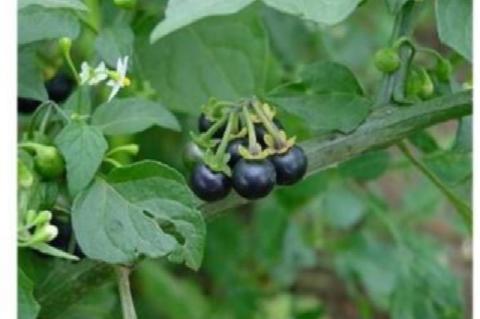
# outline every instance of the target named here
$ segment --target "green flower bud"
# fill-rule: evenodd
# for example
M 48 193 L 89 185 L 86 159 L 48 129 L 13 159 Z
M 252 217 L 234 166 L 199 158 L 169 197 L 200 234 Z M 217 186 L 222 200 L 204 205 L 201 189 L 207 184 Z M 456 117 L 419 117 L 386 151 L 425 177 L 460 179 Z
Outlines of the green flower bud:
M 27 225 L 34 224 L 35 219 L 37 215 L 37 212 L 34 210 L 28 210 L 25 215 L 25 224 Z
M 38 228 L 36 228 L 35 232 L 28 242 L 31 245 L 44 242 L 48 242 L 54 239 L 58 234 L 58 229 L 56 226 L 48 224 L 44 224 L 44 225 Z
M 437 76 L 440 81 L 444 82 L 448 82 L 451 76 L 452 72 L 452 66 L 449 60 L 442 58 L 437 60 L 436 68 L 435 71 Z
M 397 51 L 392 48 L 384 48 L 377 51 L 374 57 L 374 63 L 377 69 L 383 72 L 388 74 L 392 73 L 397 70 L 400 66 L 401 61 Z
M 46 210 L 44 211 L 40 211 L 37 215 L 33 222 L 36 225 L 40 225 L 49 223 L 52 218 L 52 214 L 50 211 L 46 211 Z
M 21 187 L 26 188 L 30 188 L 33 184 L 34 180 L 34 176 L 33 174 L 27 165 L 21 161 L 19 161 L 18 164 L 18 182 Z
M 68 52 L 70 52 L 72 44 L 72 40 L 71 39 L 67 37 L 64 37 L 59 39 L 58 43 L 61 50 L 64 54 Z
M 38 173 L 45 178 L 49 179 L 53 179 L 58 177 L 64 173 L 65 167 L 65 163 L 63 158 L 56 147 L 52 146 L 43 146 L 41 147 L 37 147 L 36 154 L 34 159 L 35 163 L 35 167 Z

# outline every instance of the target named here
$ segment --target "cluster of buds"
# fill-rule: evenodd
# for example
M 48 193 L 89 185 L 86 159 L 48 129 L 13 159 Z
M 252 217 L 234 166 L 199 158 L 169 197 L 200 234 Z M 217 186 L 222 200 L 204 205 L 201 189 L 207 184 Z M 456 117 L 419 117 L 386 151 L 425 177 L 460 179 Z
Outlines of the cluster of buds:
M 51 241 L 56 238 L 58 234 L 58 230 L 56 226 L 50 224 L 52 217 L 52 213 L 46 210 L 40 211 L 28 210 L 24 215 L 19 226 L 18 231 L 18 246 L 23 247 L 30 247 L 42 243 L 46 243 Z

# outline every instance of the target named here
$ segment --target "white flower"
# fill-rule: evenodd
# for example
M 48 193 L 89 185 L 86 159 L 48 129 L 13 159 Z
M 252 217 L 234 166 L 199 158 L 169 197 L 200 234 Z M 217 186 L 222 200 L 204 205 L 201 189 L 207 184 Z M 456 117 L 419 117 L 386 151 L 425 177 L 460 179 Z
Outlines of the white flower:
M 82 85 L 86 84 L 91 85 L 95 85 L 107 79 L 108 77 L 108 72 L 106 67 L 104 63 L 102 61 L 94 70 L 93 68 L 89 66 L 87 62 L 83 62 L 81 66 L 81 71 L 79 75 L 80 77 L 80 84 Z
M 128 61 L 129 57 L 128 56 L 118 59 L 117 63 L 117 67 L 116 71 L 110 71 L 109 73 L 110 79 L 107 83 L 107 85 L 112 87 L 112 89 L 108 101 L 112 100 L 121 88 L 125 87 L 130 85 L 130 79 L 126 76 L 128 67 Z

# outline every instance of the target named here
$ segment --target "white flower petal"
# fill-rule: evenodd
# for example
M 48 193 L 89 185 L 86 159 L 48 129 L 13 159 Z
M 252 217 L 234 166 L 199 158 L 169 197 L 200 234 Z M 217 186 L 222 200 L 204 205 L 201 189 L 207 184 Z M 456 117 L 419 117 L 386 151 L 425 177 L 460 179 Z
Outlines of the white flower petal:
M 120 88 L 119 86 L 114 86 L 112 89 L 112 90 L 108 99 L 108 101 L 110 101 L 115 97 L 118 92 L 119 92 Z

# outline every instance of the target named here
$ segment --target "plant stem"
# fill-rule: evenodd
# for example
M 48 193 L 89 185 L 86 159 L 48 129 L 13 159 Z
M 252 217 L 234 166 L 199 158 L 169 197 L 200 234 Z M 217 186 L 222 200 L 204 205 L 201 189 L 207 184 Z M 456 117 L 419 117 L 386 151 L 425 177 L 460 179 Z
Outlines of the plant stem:
M 119 288 L 120 299 L 122 307 L 123 319 L 137 319 L 137 317 L 131 292 L 129 277 L 131 271 L 129 268 L 121 266 L 116 266 L 115 270 L 116 270 L 118 288 Z
M 248 141 L 249 151 L 252 152 L 256 151 L 257 145 L 257 143 L 255 131 L 253 124 L 250 118 L 250 115 L 246 106 L 242 106 L 242 110 L 245 123 L 247 127 L 248 137 Z
M 215 122 L 214 123 L 206 132 L 202 134 L 202 137 L 206 139 L 211 139 L 214 134 L 224 125 L 228 118 L 228 115 L 225 114 L 221 119 Z
M 222 158 L 227 148 L 230 137 L 232 131 L 233 125 L 237 117 L 237 113 L 236 111 L 232 111 L 229 116 L 226 128 L 220 144 L 218 148 L 217 147 L 216 157 L 219 161 Z
M 405 143 L 399 142 L 397 145 L 404 155 L 409 159 L 411 163 L 421 171 L 447 198 L 456 209 L 457 213 L 458 212 L 470 231 L 472 230 L 472 212 L 471 208 L 445 185 L 432 171 L 413 155 Z
M 256 102 L 255 100 L 253 103 L 251 103 L 252 106 L 257 115 L 260 119 L 262 123 L 265 127 L 269 133 L 275 139 L 276 145 L 277 143 L 280 145 L 284 143 L 284 140 L 281 138 L 280 133 L 278 129 L 272 121 L 270 121 Z
M 118 168 L 123 166 L 122 164 L 114 159 L 107 157 L 102 160 L 103 162 L 111 164 L 114 168 Z

